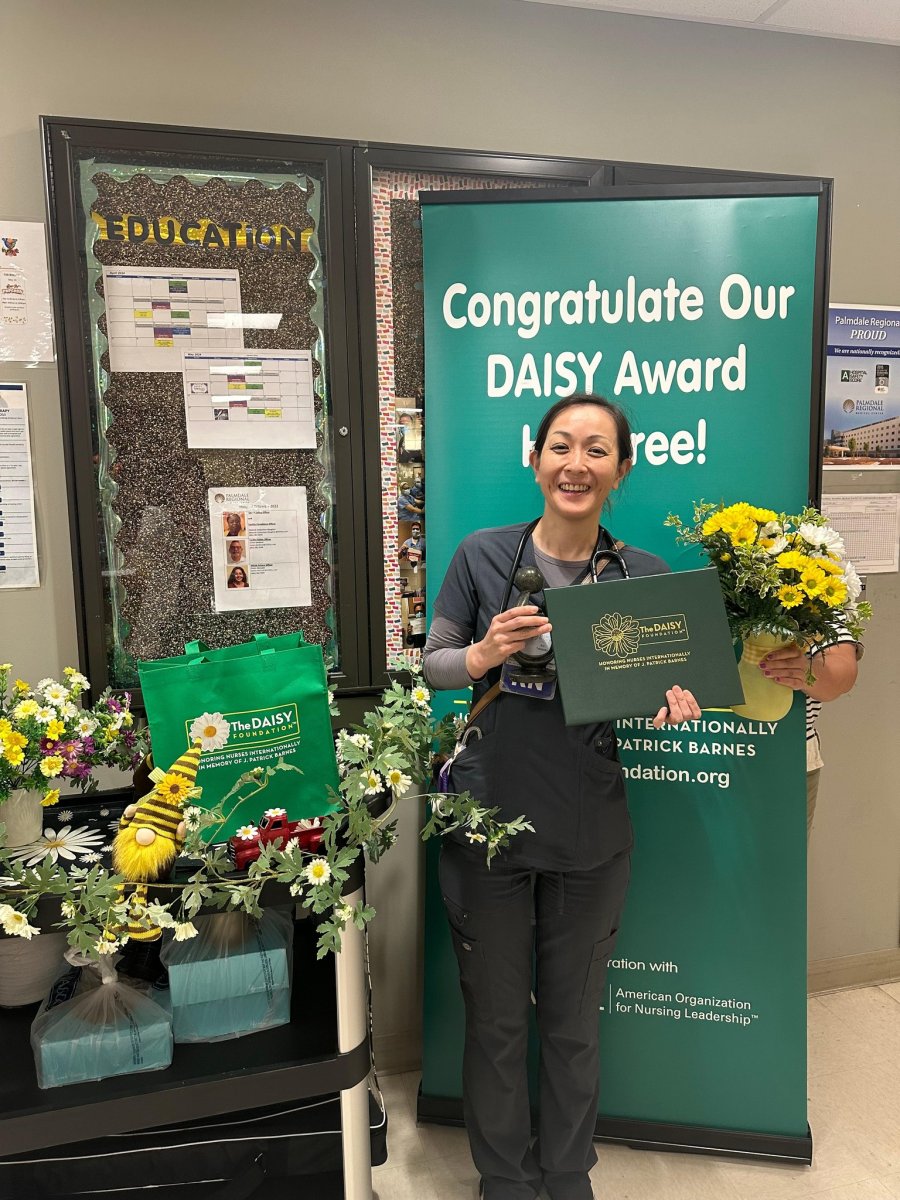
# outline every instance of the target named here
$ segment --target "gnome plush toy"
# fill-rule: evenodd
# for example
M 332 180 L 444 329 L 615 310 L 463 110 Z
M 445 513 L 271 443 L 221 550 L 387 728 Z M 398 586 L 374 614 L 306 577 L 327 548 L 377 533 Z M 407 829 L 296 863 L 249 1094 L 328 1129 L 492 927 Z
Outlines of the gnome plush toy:
M 184 803 L 193 793 L 201 753 L 199 740 L 176 761 L 167 773 L 156 768 L 149 774 L 154 786 L 152 791 L 134 804 L 128 805 L 121 816 L 113 847 L 113 867 L 129 881 L 151 883 L 166 879 L 184 842 L 185 828 L 182 812 Z
M 147 925 L 142 918 L 146 900 L 146 884 L 167 880 L 185 840 L 185 823 L 181 811 L 186 799 L 196 796 L 198 790 L 194 786 L 200 759 L 200 742 L 195 742 L 166 773 L 158 767 L 150 771 L 150 781 L 155 788 L 136 803 L 128 805 L 119 819 L 119 830 L 113 843 L 113 867 L 129 883 L 138 883 L 128 896 L 130 915 L 125 932 L 133 942 L 150 942 L 161 936 L 161 930 Z

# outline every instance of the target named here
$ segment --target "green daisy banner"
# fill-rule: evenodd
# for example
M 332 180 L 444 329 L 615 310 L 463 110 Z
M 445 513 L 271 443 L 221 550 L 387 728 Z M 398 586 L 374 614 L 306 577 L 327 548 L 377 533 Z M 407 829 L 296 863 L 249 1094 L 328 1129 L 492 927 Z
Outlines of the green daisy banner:
M 526 459 L 538 421 L 558 397 L 594 391 L 622 404 L 634 429 L 634 470 L 618 492 L 606 523 L 615 537 L 664 557 L 676 571 L 702 566 L 694 547 L 680 548 L 664 520 L 670 511 L 689 517 L 697 500 L 752 503 L 783 511 L 801 511 L 809 497 L 811 429 L 817 417 L 823 292 L 823 198 L 819 184 L 783 186 L 780 194 L 657 194 L 539 197 L 431 196 L 423 206 L 429 565 L 432 599 L 458 542 L 470 531 L 538 516 L 539 500 Z M 631 891 L 602 1007 L 600 1131 L 643 1128 L 649 1141 L 735 1146 L 733 1134 L 785 1139 L 786 1154 L 806 1154 L 806 861 L 804 703 L 799 695 L 786 718 L 769 723 L 711 709 L 683 727 L 654 730 L 649 715 L 619 722 L 618 732 L 636 835 Z M 450 942 L 432 868 L 428 890 L 422 1113 L 445 1111 L 461 1094 L 463 1010 Z M 628 631 L 603 630 L 603 638 L 623 640 Z

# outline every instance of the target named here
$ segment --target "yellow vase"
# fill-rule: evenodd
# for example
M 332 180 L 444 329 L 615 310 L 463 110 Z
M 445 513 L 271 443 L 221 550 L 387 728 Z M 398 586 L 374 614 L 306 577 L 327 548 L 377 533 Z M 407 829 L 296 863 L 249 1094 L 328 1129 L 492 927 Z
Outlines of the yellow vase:
M 752 720 L 767 721 L 777 721 L 787 715 L 793 702 L 794 690 L 770 679 L 760 670 L 759 663 L 771 652 L 791 644 L 793 639 L 769 633 L 751 635 L 744 639 L 742 656 L 738 665 L 738 670 L 745 698 L 744 704 L 733 706 L 734 713 Z

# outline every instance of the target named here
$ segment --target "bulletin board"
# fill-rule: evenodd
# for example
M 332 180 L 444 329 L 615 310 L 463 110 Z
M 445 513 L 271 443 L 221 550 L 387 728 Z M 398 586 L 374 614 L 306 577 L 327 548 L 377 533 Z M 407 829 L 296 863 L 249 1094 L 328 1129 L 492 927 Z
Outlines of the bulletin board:
M 90 440 L 90 475 L 85 471 L 84 450 L 73 459 L 89 669 L 116 689 L 136 686 L 138 661 L 177 655 L 194 639 L 216 646 L 238 644 L 259 631 L 274 635 L 301 630 L 308 641 L 322 644 L 330 670 L 341 671 L 342 648 L 337 580 L 338 532 L 329 314 L 328 162 L 273 160 L 219 152 L 186 154 L 180 149 L 111 150 L 99 147 L 68 155 L 74 234 L 69 256 L 56 236 L 58 281 L 66 310 L 71 419 Z M 84 393 L 77 395 L 79 351 L 83 365 Z M 78 321 L 64 295 L 78 296 Z

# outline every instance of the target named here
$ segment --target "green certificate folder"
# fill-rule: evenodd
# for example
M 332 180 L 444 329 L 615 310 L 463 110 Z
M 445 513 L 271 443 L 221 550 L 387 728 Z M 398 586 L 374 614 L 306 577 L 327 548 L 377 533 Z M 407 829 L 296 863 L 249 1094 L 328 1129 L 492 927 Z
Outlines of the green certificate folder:
M 716 569 L 711 568 L 545 590 L 566 725 L 581 725 L 623 717 L 654 715 L 666 701 L 665 691 L 677 684 L 692 692 L 701 708 L 729 707 L 744 700 Z

